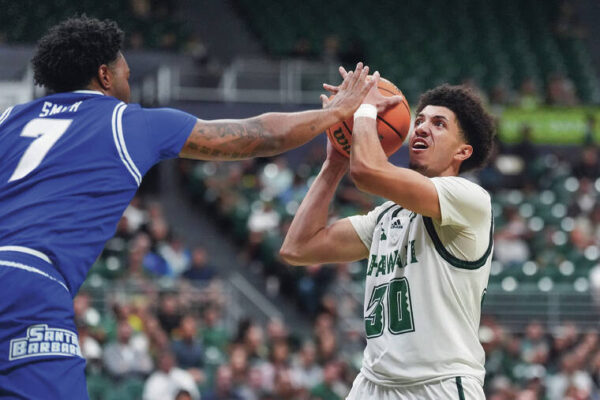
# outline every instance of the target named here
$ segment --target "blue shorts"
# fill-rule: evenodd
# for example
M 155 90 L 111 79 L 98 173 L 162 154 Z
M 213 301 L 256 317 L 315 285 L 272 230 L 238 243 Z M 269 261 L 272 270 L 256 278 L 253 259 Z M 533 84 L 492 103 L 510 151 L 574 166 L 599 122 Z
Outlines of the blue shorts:
M 64 282 L 52 265 L 34 255 L 16 251 L 0 251 L 0 399 L 88 399 L 85 377 L 85 360 L 81 355 L 74 320 L 72 297 Z

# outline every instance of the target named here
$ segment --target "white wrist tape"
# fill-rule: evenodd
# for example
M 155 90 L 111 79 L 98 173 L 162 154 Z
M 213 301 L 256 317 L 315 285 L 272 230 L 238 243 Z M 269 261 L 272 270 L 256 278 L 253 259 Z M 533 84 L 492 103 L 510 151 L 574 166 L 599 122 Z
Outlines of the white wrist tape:
M 365 117 L 373 119 L 377 119 L 377 109 L 374 105 L 370 104 L 361 104 L 360 106 L 354 114 L 354 120 L 355 120 L 360 117 Z

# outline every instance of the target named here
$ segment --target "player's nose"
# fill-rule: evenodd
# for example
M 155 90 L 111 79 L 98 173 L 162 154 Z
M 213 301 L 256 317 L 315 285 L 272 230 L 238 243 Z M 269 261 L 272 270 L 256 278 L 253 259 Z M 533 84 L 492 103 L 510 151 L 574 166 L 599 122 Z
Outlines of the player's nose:
M 430 135 L 430 128 L 428 123 L 426 122 L 422 123 L 414 130 L 414 133 L 416 136 L 423 137 Z

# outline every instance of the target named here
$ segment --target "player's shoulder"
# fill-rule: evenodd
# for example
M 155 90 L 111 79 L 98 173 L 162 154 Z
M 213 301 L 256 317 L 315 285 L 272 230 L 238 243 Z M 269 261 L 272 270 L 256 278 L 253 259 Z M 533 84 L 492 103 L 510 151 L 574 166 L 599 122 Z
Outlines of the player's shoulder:
M 397 204 L 392 201 L 385 201 L 385 202 L 375 207 L 369 214 L 369 216 L 373 218 L 377 221 L 380 221 L 383 216 L 389 211 L 395 207 L 399 207 Z
M 454 189 L 464 191 L 468 191 L 474 195 L 480 195 L 485 197 L 489 199 L 490 195 L 484 188 L 475 182 L 464 177 L 458 176 L 446 176 L 442 177 L 438 177 L 430 178 L 437 187 L 442 186 L 448 189 Z

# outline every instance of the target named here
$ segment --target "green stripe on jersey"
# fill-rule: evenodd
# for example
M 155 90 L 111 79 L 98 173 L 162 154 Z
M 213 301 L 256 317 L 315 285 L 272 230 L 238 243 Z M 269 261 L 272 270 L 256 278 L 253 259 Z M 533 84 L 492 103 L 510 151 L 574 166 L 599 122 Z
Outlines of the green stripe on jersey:
M 386 213 L 392 208 L 398 206 L 395 204 L 393 204 L 382 212 L 380 213 L 376 221 L 376 224 L 378 224 Z
M 463 391 L 462 381 L 461 377 L 456 377 L 456 383 L 458 392 L 459 400 L 465 400 L 464 389 Z

